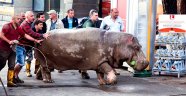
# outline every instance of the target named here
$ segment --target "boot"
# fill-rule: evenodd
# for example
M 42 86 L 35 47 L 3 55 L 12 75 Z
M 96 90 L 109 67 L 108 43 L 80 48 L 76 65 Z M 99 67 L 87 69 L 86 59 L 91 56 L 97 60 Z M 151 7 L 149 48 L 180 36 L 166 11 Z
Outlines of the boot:
M 14 70 L 8 70 L 7 77 L 7 87 L 17 87 L 17 83 L 16 85 L 13 81 L 14 74 Z
M 26 73 L 27 77 L 32 77 L 32 74 L 30 73 L 31 71 L 30 70 L 31 64 L 27 63 L 26 66 Z

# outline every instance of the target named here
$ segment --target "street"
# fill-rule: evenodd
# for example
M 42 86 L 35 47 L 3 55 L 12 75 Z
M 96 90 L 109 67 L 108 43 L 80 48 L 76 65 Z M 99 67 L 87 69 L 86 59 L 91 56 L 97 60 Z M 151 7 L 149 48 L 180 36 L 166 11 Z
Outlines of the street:
M 9 96 L 186 96 L 186 77 L 182 77 L 178 79 L 176 76 L 156 76 L 145 78 L 133 77 L 131 73 L 121 70 L 117 70 L 122 74 L 118 76 L 118 83 L 115 85 L 111 85 L 99 86 L 98 83 L 96 75 L 97 74 L 93 71 L 88 71 L 89 74 L 91 78 L 89 80 L 85 80 L 81 79 L 80 75 L 77 70 L 65 71 L 62 73 L 58 73 L 56 69 L 55 72 L 52 72 L 52 77 L 55 82 L 56 83 L 44 83 L 41 81 L 35 79 L 35 74 L 33 74 L 34 64 L 32 64 L 32 73 L 33 77 L 26 77 L 26 75 L 24 71 L 25 70 L 24 66 L 20 74 L 20 78 L 21 78 L 26 82 L 24 83 L 19 85 L 19 87 L 9 88 L 6 87 L 6 82 L 7 66 L 1 71 L 0 75 L 4 83 Z M 5 96 L 5 94 L 2 86 L 0 83 L 0 96 Z

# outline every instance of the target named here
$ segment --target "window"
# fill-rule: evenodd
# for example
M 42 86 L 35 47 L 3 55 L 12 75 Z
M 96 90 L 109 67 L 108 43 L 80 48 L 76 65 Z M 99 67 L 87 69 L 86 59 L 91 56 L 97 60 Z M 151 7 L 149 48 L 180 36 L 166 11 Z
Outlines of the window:
M 44 11 L 44 0 L 33 0 L 33 11 Z

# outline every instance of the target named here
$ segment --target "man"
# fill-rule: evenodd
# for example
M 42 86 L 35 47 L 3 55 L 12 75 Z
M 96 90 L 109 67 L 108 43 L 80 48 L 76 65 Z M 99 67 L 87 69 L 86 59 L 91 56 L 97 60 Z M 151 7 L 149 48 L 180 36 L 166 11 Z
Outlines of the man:
M 4 25 L 3 24 L 2 31 L 0 33 L 0 72 L 3 69 L 6 64 L 6 61 L 8 61 L 8 65 L 7 82 L 7 86 L 10 87 L 17 87 L 17 84 L 13 82 L 14 73 L 14 69 L 15 63 L 16 54 L 11 48 L 12 45 L 16 43 L 15 40 L 18 40 L 19 37 L 24 37 L 32 41 L 36 41 L 37 43 L 41 42 L 37 40 L 24 33 L 19 27 L 20 23 L 20 16 L 16 15 L 17 16 L 13 16 L 11 22 Z
M 36 14 L 36 19 L 33 23 L 32 28 L 33 30 L 35 26 L 34 25 L 35 21 L 39 20 L 43 22 L 43 25 L 42 30 L 39 31 L 40 34 L 42 34 L 46 33 L 47 29 L 47 26 L 45 22 L 45 17 L 44 13 L 40 13 Z
M 20 76 L 18 76 L 20 71 L 25 64 L 25 49 L 24 45 L 29 45 L 33 44 L 33 42 L 29 42 L 28 40 L 24 38 L 20 38 L 20 40 L 19 40 L 21 44 L 16 47 L 16 64 L 14 68 L 15 74 L 14 73 L 15 77 L 15 82 L 19 83 L 23 83 L 25 82 L 18 77 Z M 46 34 L 42 34 L 44 35 L 34 32 L 31 28 L 31 24 L 34 20 L 34 15 L 32 11 L 27 11 L 25 14 L 26 19 L 22 22 L 20 26 L 21 30 L 25 32 L 27 34 L 35 38 L 46 38 L 50 35 Z
M 104 18 L 102 22 L 100 27 L 101 29 L 105 29 L 109 31 L 118 32 L 123 32 L 124 31 L 124 27 L 123 22 L 121 18 L 122 17 L 117 16 L 119 15 L 119 10 L 118 12 L 117 8 L 113 8 L 112 10 L 111 8 L 111 12 L 110 15 Z M 116 70 L 114 70 L 116 75 L 119 75 L 121 73 L 117 73 Z
M 20 17 L 21 21 L 20 20 L 21 24 L 25 19 L 25 13 L 23 12 L 20 13 L 21 19 Z
M 36 74 L 36 79 L 41 80 L 42 80 L 42 76 L 40 66 L 40 61 L 38 59 L 36 53 L 37 55 L 38 50 L 34 50 L 35 56 L 34 54 L 35 60 L 35 69 L 34 73 Z M 43 21 L 42 21 L 38 19 L 36 20 L 35 20 L 33 24 L 35 25 L 33 25 L 34 27 L 32 29 L 34 32 L 42 34 L 43 32 L 44 34 L 43 29 L 43 23 L 44 25 Z M 37 47 L 37 46 L 36 45 L 36 47 Z
M 91 17 L 86 21 L 85 22 L 83 25 L 83 28 L 94 27 L 96 28 L 96 26 L 98 18 L 98 13 L 95 9 L 91 9 L 89 13 L 89 17 Z M 89 79 L 90 78 L 89 75 L 86 70 L 79 70 L 79 71 L 81 74 L 83 79 Z
M 55 29 L 59 29 L 64 28 L 64 26 L 61 20 L 59 18 L 58 20 L 57 13 L 55 10 L 49 10 L 51 11 L 47 12 L 49 14 L 49 18 L 46 22 L 47 26 L 47 32 L 49 32 L 51 30 Z
M 98 16 L 98 12 L 96 10 L 92 9 L 89 14 L 90 16 L 90 18 L 83 24 L 83 28 L 92 27 L 96 27 L 97 26 L 96 23 L 97 25 Z
M 72 29 L 73 28 L 78 26 L 78 19 L 74 17 L 74 10 L 73 9 L 69 9 L 67 12 L 67 16 L 63 19 L 62 18 L 63 25 L 64 23 L 64 28 Z
M 61 20 L 59 18 L 58 20 L 57 13 L 55 10 L 49 10 L 51 11 L 47 12 L 49 14 L 49 18 L 46 22 L 47 26 L 47 32 L 49 32 L 51 30 L 64 28 L 64 26 Z M 57 71 L 60 73 L 63 71 L 59 70 Z
M 118 12 L 117 8 L 113 8 L 112 10 L 111 8 L 111 12 L 110 15 L 104 18 L 102 22 L 100 27 L 101 29 L 105 29 L 109 31 L 120 32 L 122 32 L 124 29 L 123 21 L 122 20 L 118 15 L 119 15 L 119 10 Z
M 36 13 L 36 18 L 37 18 L 32 24 L 32 30 L 35 32 L 42 34 L 46 33 L 47 27 L 46 23 L 45 22 L 45 17 L 44 13 L 38 13 L 37 15 Z M 42 78 L 41 74 L 41 70 L 39 70 L 40 65 L 40 61 L 38 61 L 37 56 L 33 56 L 35 57 L 35 69 L 34 74 L 36 74 L 36 79 L 40 79 L 39 78 L 41 79 Z M 42 26 L 43 25 L 42 29 L 41 27 L 41 24 L 39 23 L 38 25 L 38 19 L 39 21 L 39 22 L 43 22 Z M 38 52 L 36 51 L 38 50 L 34 50 L 35 52 L 34 53 Z
M 32 73 L 31 75 L 30 70 L 31 65 L 30 65 L 32 60 L 33 60 L 32 48 L 28 46 L 25 46 L 26 52 L 26 58 L 27 56 L 26 63 L 27 61 L 26 68 L 26 73 L 27 77 L 32 77 Z M 20 13 L 21 17 L 21 24 L 25 19 L 25 13 L 22 12 Z
M 26 73 L 27 77 L 32 77 L 31 70 L 30 71 L 31 66 L 31 62 L 33 59 L 33 51 L 32 47 L 28 46 L 25 46 L 27 59 L 26 60 Z M 34 25 L 35 21 L 39 20 L 44 22 L 43 23 L 42 26 L 43 24 L 42 30 L 39 31 L 40 34 L 42 34 L 46 33 L 46 28 L 45 17 L 44 13 L 39 13 L 36 15 L 36 19 L 32 24 L 32 30 L 35 26 Z M 35 65 L 36 63 L 35 67 L 39 67 L 38 63 L 36 61 Z

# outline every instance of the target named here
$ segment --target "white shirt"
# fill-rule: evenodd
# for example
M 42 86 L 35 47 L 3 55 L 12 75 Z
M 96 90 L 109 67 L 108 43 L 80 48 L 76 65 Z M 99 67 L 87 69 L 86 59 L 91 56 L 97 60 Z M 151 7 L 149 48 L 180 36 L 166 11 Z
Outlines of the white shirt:
M 55 29 L 60 29 L 64 28 L 64 26 L 61 20 L 59 19 L 58 18 L 56 24 Z M 52 22 L 51 19 L 48 19 L 46 22 L 47 28 L 47 32 L 49 32 L 50 31 L 51 23 Z
M 112 16 L 108 16 L 104 18 L 101 24 L 100 28 L 103 29 L 105 28 L 103 27 L 107 26 L 108 29 L 105 29 L 109 31 L 120 32 L 123 30 L 124 30 L 124 25 L 122 20 L 121 17 L 118 16 L 115 21 L 110 17 Z

